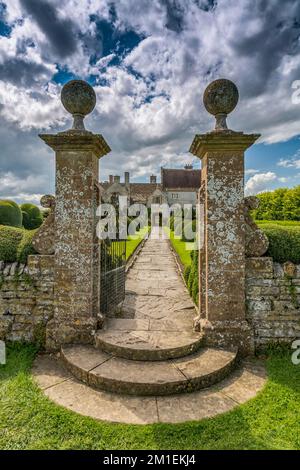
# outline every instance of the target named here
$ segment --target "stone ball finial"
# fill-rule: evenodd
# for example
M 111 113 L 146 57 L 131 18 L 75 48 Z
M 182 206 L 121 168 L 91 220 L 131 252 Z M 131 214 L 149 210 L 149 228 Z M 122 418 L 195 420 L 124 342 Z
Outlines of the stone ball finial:
M 83 120 L 86 115 L 92 112 L 96 104 L 96 95 L 94 90 L 91 85 L 86 82 L 82 80 L 71 80 L 64 85 L 61 92 L 61 100 L 63 105 L 67 111 L 73 115 L 74 120 L 72 129 L 79 131 L 84 131 L 85 129 Z
M 203 102 L 206 109 L 209 113 L 215 116 L 216 120 L 215 130 L 220 131 L 224 130 L 228 130 L 226 119 L 228 114 L 232 112 L 235 108 L 238 102 L 239 98 L 239 93 L 237 88 L 235 84 L 231 81 L 227 79 L 218 79 L 209 84 L 206 89 L 203 96 Z

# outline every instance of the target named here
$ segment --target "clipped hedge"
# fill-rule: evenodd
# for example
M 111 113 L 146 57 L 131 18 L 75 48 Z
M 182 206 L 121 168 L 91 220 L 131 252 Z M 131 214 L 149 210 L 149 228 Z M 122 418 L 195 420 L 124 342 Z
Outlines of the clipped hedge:
M 2 225 L 16 227 L 22 227 L 22 213 L 20 208 L 16 202 L 9 200 L 0 200 L 0 224 Z
M 20 206 L 20 208 L 22 212 L 23 220 L 23 224 L 24 228 L 30 230 L 38 228 L 42 223 L 43 221 L 43 216 L 38 206 L 35 205 L 30 203 L 25 203 Z
M 284 263 L 282 262 L 290 261 L 296 264 L 300 264 L 300 226 L 292 225 L 287 226 L 269 223 L 271 224 L 264 223 L 264 224 L 259 226 L 264 232 L 267 236 L 269 240 L 269 248 L 266 254 L 267 256 L 271 256 L 275 262 Z
M 32 239 L 36 231 L 37 230 L 26 230 L 22 228 L 10 227 L 11 226 L 0 225 L 0 260 L 11 263 L 16 261 L 21 263 L 26 264 L 28 255 L 36 253 L 32 245 Z
M 32 245 L 32 239 L 36 231 L 37 230 L 23 230 L 23 236 L 19 244 L 17 252 L 17 261 L 23 264 L 26 264 L 28 256 L 36 253 Z
M 189 265 L 185 267 L 184 274 L 184 278 L 187 285 L 189 278 L 191 270 L 191 266 Z
M 198 305 L 199 282 L 198 267 L 198 251 L 193 251 L 191 254 L 192 261 L 191 266 L 189 266 L 185 269 L 184 276 L 187 287 L 192 298 L 196 305 Z

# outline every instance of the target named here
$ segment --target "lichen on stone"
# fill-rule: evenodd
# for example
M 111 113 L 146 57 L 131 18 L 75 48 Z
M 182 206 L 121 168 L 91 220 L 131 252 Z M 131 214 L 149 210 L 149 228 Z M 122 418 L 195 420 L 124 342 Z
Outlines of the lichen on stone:
M 35 235 L 32 241 L 32 244 L 37 253 L 42 254 L 49 255 L 54 254 L 54 250 L 55 229 L 54 225 L 55 221 L 55 216 L 54 212 L 55 206 L 55 197 L 50 195 L 46 195 L 41 198 L 41 203 L 42 207 L 50 209 L 50 213 Z
M 251 210 L 257 209 L 259 205 L 259 199 L 254 196 L 250 196 L 245 198 L 245 251 L 246 257 L 258 257 L 262 256 L 267 252 L 269 244 L 268 238 L 264 233 L 257 225 L 253 220 L 251 216 Z

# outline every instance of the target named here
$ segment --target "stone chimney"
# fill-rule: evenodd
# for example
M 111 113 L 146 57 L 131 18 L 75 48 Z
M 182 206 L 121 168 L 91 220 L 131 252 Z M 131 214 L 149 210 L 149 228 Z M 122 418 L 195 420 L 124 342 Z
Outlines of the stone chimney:
M 120 183 L 120 176 L 119 175 L 115 175 L 114 178 L 114 182 L 116 183 Z
M 125 172 L 124 175 L 124 180 L 126 185 L 129 185 L 130 181 L 130 174 L 129 172 Z
M 112 184 L 114 180 L 114 179 L 113 175 L 109 175 L 109 183 Z
M 151 175 L 150 178 L 150 183 L 152 184 L 156 184 L 157 181 L 155 180 L 157 179 L 156 175 Z

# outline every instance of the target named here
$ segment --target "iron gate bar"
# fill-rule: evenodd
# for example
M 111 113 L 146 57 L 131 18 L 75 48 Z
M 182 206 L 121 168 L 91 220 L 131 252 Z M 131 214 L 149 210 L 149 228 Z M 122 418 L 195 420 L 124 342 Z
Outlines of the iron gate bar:
M 126 258 L 126 240 L 117 238 L 113 240 L 107 239 L 101 241 L 101 265 L 100 288 L 100 309 L 103 314 L 112 313 L 116 308 L 125 298 L 125 280 Z

